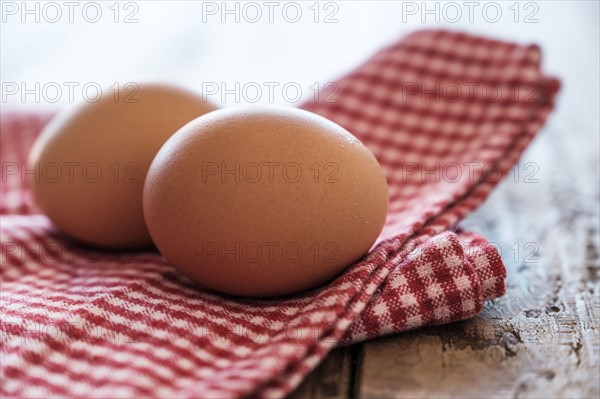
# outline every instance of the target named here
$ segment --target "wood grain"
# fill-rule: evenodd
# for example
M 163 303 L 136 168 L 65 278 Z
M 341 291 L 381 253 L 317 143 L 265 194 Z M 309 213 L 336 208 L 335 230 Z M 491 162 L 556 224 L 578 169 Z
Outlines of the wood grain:
M 290 396 L 290 399 L 301 399 L 305 398 L 324 399 L 340 399 L 350 397 L 353 383 L 353 370 L 357 370 L 358 365 L 353 360 L 353 352 L 361 345 L 356 345 L 351 348 L 338 348 L 333 350 L 328 356 L 303 382 Z

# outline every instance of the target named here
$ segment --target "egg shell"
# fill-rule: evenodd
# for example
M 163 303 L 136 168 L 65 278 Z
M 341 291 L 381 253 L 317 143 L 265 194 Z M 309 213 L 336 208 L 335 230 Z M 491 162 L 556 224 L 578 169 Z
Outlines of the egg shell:
M 167 139 L 190 120 L 215 109 L 214 105 L 208 103 L 195 94 L 172 86 L 149 84 L 140 85 L 129 84 L 116 91 L 107 89 L 97 102 L 83 103 L 59 115 L 48 124 L 30 150 L 27 169 L 36 172 L 27 177 L 36 204 L 53 222 L 59 229 L 76 240 L 99 247 L 116 248 L 150 247 L 152 243 L 144 221 L 142 207 L 142 190 L 147 170 L 154 156 Z
M 193 120 L 171 137 L 160 150 L 151 165 L 144 185 L 143 202 L 145 219 L 154 242 L 163 255 L 184 274 L 204 286 L 228 294 L 260 297 L 290 294 L 315 287 L 331 279 L 365 255 L 377 238 L 385 222 L 388 202 L 386 179 L 380 166 L 370 151 L 344 128 L 316 114 L 291 108 L 221 109 Z

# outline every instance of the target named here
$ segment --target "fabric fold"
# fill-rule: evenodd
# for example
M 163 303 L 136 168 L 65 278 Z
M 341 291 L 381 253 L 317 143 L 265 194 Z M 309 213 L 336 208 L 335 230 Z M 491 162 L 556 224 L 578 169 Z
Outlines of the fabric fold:
M 414 250 L 392 271 L 384 284 L 380 287 L 367 306 L 346 332 L 341 344 L 349 344 L 400 331 L 409 330 L 428 325 L 439 324 L 460 320 L 478 314 L 483 307 L 483 300 L 500 296 L 504 291 L 504 268 L 497 251 L 486 243 L 482 245 L 473 244 L 471 236 L 461 237 L 449 231 L 427 241 Z

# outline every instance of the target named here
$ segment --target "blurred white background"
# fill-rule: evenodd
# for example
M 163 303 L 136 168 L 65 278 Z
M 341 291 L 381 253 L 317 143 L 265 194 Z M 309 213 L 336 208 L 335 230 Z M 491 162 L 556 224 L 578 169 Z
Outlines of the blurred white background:
M 209 87 L 216 93 L 206 96 L 210 100 L 230 106 L 254 100 L 258 103 L 294 104 L 313 95 L 316 81 L 323 85 L 356 66 L 380 48 L 417 29 L 438 28 L 461 30 L 524 43 L 533 42 L 542 45 L 544 70 L 561 78 L 564 84 L 559 104 L 567 98 L 570 105 L 598 114 L 599 60 L 599 3 L 595 1 L 521 1 L 474 2 L 346 1 L 251 2 L 153 1 L 26 1 L 2 1 L 1 52 L 2 110 L 38 110 L 59 109 L 72 102 L 94 97 L 97 88 L 121 87 L 128 82 L 163 81 L 177 84 L 198 92 Z M 222 90 L 235 88 L 236 81 L 240 84 L 237 97 Z M 245 94 L 242 89 L 250 83 L 252 87 Z M 263 88 L 261 94 L 255 90 L 257 85 Z M 269 85 L 274 88 L 270 97 Z

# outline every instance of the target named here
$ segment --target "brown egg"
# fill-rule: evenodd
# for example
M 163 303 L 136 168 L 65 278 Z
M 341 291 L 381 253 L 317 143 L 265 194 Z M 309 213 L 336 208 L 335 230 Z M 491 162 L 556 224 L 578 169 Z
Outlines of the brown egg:
M 27 177 L 37 206 L 64 232 L 75 239 L 93 245 L 111 248 L 128 248 L 150 246 L 152 242 L 144 222 L 142 207 L 142 196 L 143 184 L 148 168 L 154 156 L 167 139 L 190 120 L 215 109 L 215 107 L 194 94 L 174 87 L 158 85 L 132 85 L 117 92 L 107 90 L 98 102 L 83 104 L 56 117 L 44 130 L 35 143 L 29 155 L 27 168 L 31 173 Z
M 196 119 L 182 128 L 165 143 L 152 163 L 145 182 L 143 198 L 144 213 L 151 236 L 162 254 L 182 272 L 203 286 L 229 294 L 260 297 L 289 294 L 315 287 L 333 278 L 368 251 L 380 233 L 386 217 L 387 205 L 387 186 L 383 171 L 370 151 L 342 127 L 316 114 L 296 109 L 278 108 L 274 109 L 219 110 Z

